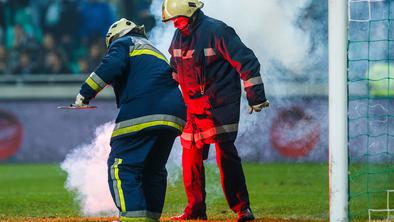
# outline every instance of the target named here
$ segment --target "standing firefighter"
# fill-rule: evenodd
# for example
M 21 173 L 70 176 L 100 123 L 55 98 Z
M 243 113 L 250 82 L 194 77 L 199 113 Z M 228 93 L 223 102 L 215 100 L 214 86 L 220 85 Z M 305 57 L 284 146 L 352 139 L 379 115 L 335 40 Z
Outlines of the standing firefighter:
M 209 144 L 215 144 L 216 149 L 217 163 L 220 170 L 222 187 L 226 197 L 229 207 L 238 214 L 238 221 L 246 221 L 255 219 L 250 209 L 249 198 L 240 158 L 234 144 L 237 135 L 240 112 L 241 86 L 239 79 L 243 80 L 250 107 L 250 112 L 258 112 L 269 105 L 265 95 L 263 82 L 260 75 L 260 65 L 254 53 L 243 44 L 233 29 L 222 22 L 207 16 L 200 10 L 204 4 L 198 0 L 163 0 L 163 22 L 172 21 L 177 29 L 169 50 L 172 57 L 171 64 L 174 71 L 173 76 L 180 84 L 187 107 L 187 123 L 181 138 L 183 149 L 182 161 L 183 169 L 183 177 L 188 203 L 182 215 L 172 218 L 173 220 L 206 219 L 205 188 L 205 179 L 203 162 L 207 157 Z
M 161 215 L 166 191 L 167 173 L 165 166 L 175 139 L 181 132 L 185 123 L 185 106 L 178 85 L 172 78 L 171 69 L 166 59 L 147 39 L 143 26 L 137 26 L 132 22 L 122 18 L 111 26 L 106 37 L 106 44 L 109 49 L 99 66 L 84 83 L 76 99 L 75 105 L 83 108 L 107 85 L 113 85 L 119 110 L 111 140 L 111 151 L 108 161 L 108 179 L 110 191 L 114 201 L 120 212 L 121 221 L 136 221 L 140 220 L 157 221 Z

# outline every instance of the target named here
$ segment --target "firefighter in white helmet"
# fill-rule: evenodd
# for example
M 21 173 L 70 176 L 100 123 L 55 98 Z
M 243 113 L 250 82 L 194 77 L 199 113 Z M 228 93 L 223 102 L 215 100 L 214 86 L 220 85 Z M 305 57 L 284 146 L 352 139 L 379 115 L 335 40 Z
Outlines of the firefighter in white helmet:
M 158 221 L 162 212 L 166 190 L 167 174 L 165 166 L 175 139 L 182 131 L 185 121 L 185 106 L 177 83 L 172 78 L 171 69 L 165 56 L 152 45 L 147 38 L 143 26 L 139 26 L 126 19 L 121 19 L 111 26 L 106 37 L 106 44 L 108 51 L 101 63 L 83 84 L 75 102 L 75 106 L 85 106 L 104 88 L 111 84 L 114 90 L 119 111 L 116 121 L 116 125 L 111 138 L 111 150 L 108 160 L 108 182 L 111 194 L 120 214 L 120 221 Z
M 206 219 L 205 188 L 205 181 L 203 161 L 207 156 L 210 144 L 215 144 L 218 166 L 220 170 L 222 187 L 229 206 L 238 216 L 238 221 L 246 221 L 254 219 L 250 206 L 248 193 L 240 158 L 234 144 L 237 134 L 240 115 L 241 83 L 242 79 L 249 104 L 249 112 L 260 112 L 263 108 L 268 107 L 269 103 L 265 96 L 264 86 L 260 73 L 260 64 L 253 51 L 246 47 L 233 29 L 222 22 L 207 16 L 201 10 L 204 4 L 198 0 L 164 0 L 162 10 L 163 22 L 172 21 L 176 29 L 169 51 L 171 55 L 171 65 L 174 71 L 173 75 L 180 84 L 187 107 L 187 121 L 186 126 L 181 136 L 181 141 L 183 148 L 182 160 L 184 185 L 188 199 L 188 203 L 182 215 L 172 218 L 173 220 Z

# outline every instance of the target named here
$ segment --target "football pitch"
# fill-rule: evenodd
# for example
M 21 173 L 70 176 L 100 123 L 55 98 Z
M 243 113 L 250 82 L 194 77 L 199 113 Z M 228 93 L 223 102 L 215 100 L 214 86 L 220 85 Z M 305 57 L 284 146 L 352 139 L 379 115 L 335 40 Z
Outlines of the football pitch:
M 251 202 L 251 206 L 259 221 L 326 221 L 328 217 L 328 171 L 327 164 L 295 164 L 244 164 L 244 166 Z M 73 194 L 64 189 L 64 183 L 66 179 L 66 173 L 62 171 L 58 165 L 25 165 L 3 164 L 0 168 L 0 221 L 111 221 L 115 218 L 83 218 L 80 213 L 78 203 L 74 201 Z M 220 187 L 220 180 L 216 165 L 207 165 L 207 205 L 209 219 L 214 221 L 227 220 L 233 220 L 237 217 L 227 206 Z M 186 203 L 186 199 L 181 181 L 178 181 L 168 187 L 164 212 L 162 220 L 181 213 Z

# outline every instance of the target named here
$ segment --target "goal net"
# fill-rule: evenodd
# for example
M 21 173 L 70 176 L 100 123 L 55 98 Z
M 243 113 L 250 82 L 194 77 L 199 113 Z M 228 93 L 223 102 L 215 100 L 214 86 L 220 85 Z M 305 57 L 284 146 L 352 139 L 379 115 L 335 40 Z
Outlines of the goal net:
M 394 171 L 394 22 L 394 1 L 388 0 L 349 0 L 348 9 L 348 84 L 348 152 L 349 219 L 389 220 L 394 220 Z

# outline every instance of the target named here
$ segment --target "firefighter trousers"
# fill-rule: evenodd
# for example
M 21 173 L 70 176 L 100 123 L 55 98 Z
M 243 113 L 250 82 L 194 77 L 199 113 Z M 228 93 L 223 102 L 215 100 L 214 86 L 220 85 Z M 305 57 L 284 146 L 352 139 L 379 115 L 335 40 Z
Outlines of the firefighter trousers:
M 108 161 L 108 183 L 112 197 L 116 205 L 120 212 L 120 217 L 121 221 L 132 221 L 135 219 L 143 219 L 158 220 L 161 215 L 164 203 L 167 184 L 167 172 L 165 166 L 175 139 L 177 135 L 175 132 L 168 130 L 157 130 L 126 137 L 111 142 L 111 151 Z
M 233 211 L 237 213 L 249 207 L 249 197 L 246 185 L 245 178 L 242 167 L 241 161 L 233 141 L 215 143 L 216 153 L 216 160 L 219 168 L 222 188 L 229 206 Z M 206 195 L 205 188 L 205 174 L 203 161 L 207 159 L 208 155 L 209 145 L 205 145 L 202 149 L 192 148 L 193 149 L 183 148 L 182 160 L 183 174 L 183 180 L 186 193 L 188 199 L 188 203 L 185 209 L 185 214 L 200 215 L 205 214 L 206 208 L 205 199 Z

